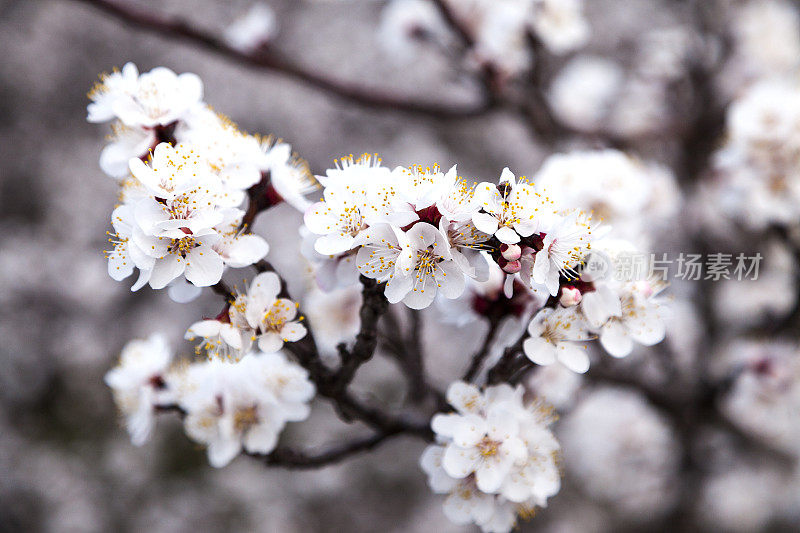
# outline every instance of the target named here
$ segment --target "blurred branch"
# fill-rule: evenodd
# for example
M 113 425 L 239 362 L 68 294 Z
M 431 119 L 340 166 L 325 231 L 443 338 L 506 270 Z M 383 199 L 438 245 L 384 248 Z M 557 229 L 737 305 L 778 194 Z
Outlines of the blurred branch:
M 214 285 L 210 288 L 217 294 L 223 297 L 227 304 L 235 300 L 235 296 L 232 291 L 224 281 L 221 280 Z
M 461 381 L 470 382 L 479 374 L 481 366 L 489 354 L 490 347 L 501 322 L 501 318 L 491 315 L 489 321 L 489 327 L 482 344 L 478 350 L 472 357 L 470 365 L 463 377 Z
M 504 350 L 500 359 L 489 371 L 487 375 L 487 384 L 496 384 L 502 382 L 511 382 L 513 377 L 525 364 L 530 362 L 524 355 L 520 356 L 523 351 L 523 343 L 528 334 L 526 329 L 515 342 L 515 343 Z
M 130 25 L 173 39 L 182 39 L 250 67 L 279 73 L 350 102 L 369 108 L 378 108 L 424 115 L 434 118 L 462 118 L 480 115 L 494 107 L 492 102 L 486 101 L 468 105 L 441 102 L 419 101 L 385 90 L 365 87 L 331 78 L 317 72 L 312 68 L 300 66 L 267 47 L 251 51 L 242 51 L 232 47 L 223 40 L 182 20 L 169 18 L 113 0 L 73 0 L 86 4 Z
M 246 454 L 255 458 L 262 458 L 268 466 L 277 466 L 292 469 L 300 469 L 317 468 L 337 463 L 359 453 L 372 450 L 389 438 L 395 436 L 398 432 L 383 432 L 332 447 L 324 451 L 316 453 L 309 453 L 287 448 L 279 448 L 266 455 L 260 454 Z
M 396 425 L 372 435 L 334 446 L 324 451 L 316 453 L 305 452 L 288 448 L 278 448 L 267 454 L 252 453 L 244 451 L 243 453 L 251 457 L 263 459 L 267 465 L 296 469 L 317 468 L 338 462 L 358 453 L 372 450 L 386 440 L 403 433 L 415 433 L 419 428 Z M 157 413 L 177 413 L 182 420 L 187 414 L 180 406 L 174 404 L 156 405 L 153 407 Z

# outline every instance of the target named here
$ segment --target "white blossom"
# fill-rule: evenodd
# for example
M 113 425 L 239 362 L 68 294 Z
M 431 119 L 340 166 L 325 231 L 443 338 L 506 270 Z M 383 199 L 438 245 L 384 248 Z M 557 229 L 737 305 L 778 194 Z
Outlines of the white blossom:
M 528 275 L 533 282 L 545 285 L 553 297 L 558 294 L 559 282 L 561 275 L 570 279 L 577 279 L 576 267 L 580 264 L 587 253 L 591 242 L 593 228 L 591 218 L 578 211 L 574 211 L 557 219 L 546 229 L 544 238 L 542 242 L 542 249 L 535 254 L 533 265 Z
M 538 312 L 528 326 L 529 338 L 525 339 L 523 346 L 525 355 L 533 362 L 540 365 L 549 365 L 557 362 L 577 373 L 584 373 L 588 370 L 590 362 L 585 346 L 578 343 L 591 339 L 587 326 L 574 308 L 545 308 Z
M 280 433 L 287 422 L 304 420 L 310 414 L 308 404 L 315 392 L 314 385 L 308 380 L 306 371 L 290 362 L 281 353 L 263 354 L 248 354 L 238 362 L 228 362 L 217 358 L 192 365 L 184 371 L 182 393 L 179 398 L 179 405 L 185 411 L 184 428 L 192 439 L 207 446 L 208 458 L 213 467 L 224 467 L 243 450 L 256 454 L 267 454 L 275 448 Z
M 204 339 L 198 347 L 198 352 L 204 349 L 212 355 L 217 355 L 226 358 L 238 359 L 251 350 L 253 343 L 257 342 L 259 350 L 265 353 L 273 353 L 279 351 L 285 342 L 295 342 L 303 338 L 308 331 L 297 319 L 297 304 L 285 298 L 279 298 L 281 283 L 279 277 L 273 272 L 265 272 L 256 276 L 251 283 L 246 294 L 240 294 L 231 302 L 226 314 L 218 319 L 201 321 L 194 324 L 187 330 L 186 337 L 191 340 L 200 337 Z
M 224 34 L 225 39 L 231 47 L 247 52 L 269 43 L 274 38 L 278 30 L 278 26 L 275 14 L 271 7 L 264 3 L 256 3 L 242 16 L 229 25 Z
M 320 254 L 331 255 L 341 254 L 353 248 L 356 238 L 368 225 L 383 222 L 389 222 L 402 226 L 409 224 L 419 217 L 409 208 L 400 210 L 401 199 L 391 184 L 389 169 L 379 166 L 380 161 L 364 155 L 361 159 L 343 158 L 337 169 L 329 169 L 327 177 L 318 177 L 324 186 L 323 200 L 309 207 L 304 218 L 306 226 L 311 232 L 321 236 L 315 243 L 315 248 Z
M 547 498 L 557 493 L 560 487 L 560 476 L 556 463 L 559 445 L 547 427 L 551 419 L 550 412 L 538 404 L 523 404 L 521 388 L 514 389 L 507 385 L 489 387 L 482 393 L 475 387 L 462 382 L 454 382 L 447 390 L 447 399 L 457 413 L 436 415 L 431 422 L 440 444 L 428 446 L 421 459 L 421 465 L 429 477 L 429 485 L 435 493 L 448 494 L 443 510 L 449 519 L 458 524 L 476 523 L 485 531 L 509 531 L 516 523 L 518 515 L 525 517 L 531 515 L 535 506 L 545 506 Z
M 503 243 L 512 244 L 519 242 L 521 237 L 528 237 L 537 231 L 539 223 L 538 216 L 544 216 L 545 203 L 531 185 L 523 181 L 517 181 L 513 173 L 506 167 L 502 173 L 499 185 L 486 182 L 479 184 L 476 192 L 482 212 L 473 214 L 472 220 L 478 230 L 487 234 L 493 235 Z
M 145 340 L 132 340 L 124 348 L 120 356 L 119 364 L 105 375 L 105 382 L 112 390 L 115 402 L 125 419 L 125 424 L 134 445 L 140 446 L 146 442 L 149 437 L 155 422 L 154 407 L 172 393 L 167 388 L 165 377 L 172 360 L 172 354 L 163 335 L 153 335 Z
M 127 63 L 120 72 L 116 72 L 104 77 L 89 95 L 93 102 L 88 107 L 88 121 L 93 122 L 104 122 L 116 117 L 125 125 L 131 127 L 145 127 L 164 126 L 180 119 L 201 101 L 203 90 L 202 82 L 197 75 L 188 73 L 177 75 L 169 68 L 159 67 L 140 75 L 134 63 Z

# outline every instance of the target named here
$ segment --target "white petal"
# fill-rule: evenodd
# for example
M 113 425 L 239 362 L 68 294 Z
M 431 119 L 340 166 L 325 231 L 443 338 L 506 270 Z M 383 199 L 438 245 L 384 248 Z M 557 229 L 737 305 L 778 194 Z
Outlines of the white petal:
M 455 430 L 460 420 L 460 416 L 456 414 L 446 414 L 438 413 L 431 419 L 431 429 L 438 435 L 446 437 L 452 437 Z
M 278 352 L 283 346 L 283 340 L 278 333 L 268 332 L 259 337 L 258 346 L 261 351 L 265 353 L 271 353 Z
M 274 302 L 281 290 L 281 284 L 279 276 L 273 272 L 264 272 L 257 275 L 251 283 L 248 289 L 248 296 L 266 307 Z
M 321 237 L 315 242 L 314 248 L 317 252 L 324 255 L 337 255 L 350 250 L 353 245 L 354 239 L 351 235 L 348 234 L 332 233 Z
M 223 258 L 226 265 L 235 268 L 242 268 L 253 264 L 266 256 L 269 250 L 269 245 L 263 238 L 257 235 L 250 234 L 246 234 L 238 237 L 224 249 Z
M 505 479 L 510 468 L 510 461 L 496 460 L 484 460 L 477 465 L 476 474 L 476 484 L 481 491 L 489 494 L 497 492 Z
M 636 317 L 628 320 L 626 324 L 632 338 L 643 345 L 651 346 L 660 342 L 664 339 L 666 332 L 664 323 L 656 309 L 638 309 Z
M 221 324 L 220 335 L 227 345 L 239 350 L 243 347 L 242 340 L 242 332 L 237 328 L 229 324 Z
M 453 429 L 453 442 L 458 446 L 464 448 L 469 448 L 476 445 L 485 435 L 487 431 L 487 424 L 484 418 L 477 415 L 468 414 L 455 421 Z
M 168 293 L 171 299 L 177 303 L 188 303 L 199 297 L 202 292 L 202 288 L 196 286 L 183 280 L 177 280 L 168 286 Z
M 446 448 L 443 456 L 442 465 L 447 474 L 455 478 L 460 479 L 464 478 L 474 471 L 479 461 L 480 456 L 474 448 L 470 449 L 459 448 L 453 444 L 449 444 Z
M 224 438 L 217 438 L 209 443 L 207 452 L 209 461 L 212 467 L 219 468 L 224 467 L 232 461 L 239 453 L 241 449 L 241 442 L 235 438 L 222 439 Z
M 473 385 L 460 381 L 456 381 L 449 386 L 446 393 L 446 398 L 449 404 L 462 413 L 478 413 L 483 407 L 483 398 L 479 390 Z
M 520 236 L 510 227 L 505 226 L 498 229 L 495 234 L 495 237 L 502 242 L 506 244 L 514 244 L 520 242 Z
M 551 343 L 539 337 L 533 337 L 526 339 L 523 343 L 523 349 L 526 356 L 534 363 L 545 366 L 555 363 L 557 358 L 557 351 L 555 346 Z
M 445 298 L 452 299 L 457 298 L 463 294 L 465 287 L 465 280 L 463 272 L 460 270 L 454 261 L 443 261 L 439 263 L 438 268 L 435 272 L 435 278 L 439 283 L 439 290 Z
M 305 327 L 298 322 L 288 322 L 282 329 L 280 334 L 282 335 L 285 341 L 295 342 L 301 339 L 306 335 L 307 331 Z
M 150 286 L 154 289 L 161 289 L 174 279 L 183 274 L 186 266 L 186 261 L 177 254 L 170 254 L 165 257 L 156 261 L 149 279 Z
M 492 235 L 498 230 L 499 222 L 494 216 L 486 213 L 474 213 L 472 216 L 473 225 L 480 231 Z
M 203 320 L 193 324 L 187 329 L 186 338 L 190 340 L 195 337 L 203 337 L 203 338 L 216 336 L 220 334 L 223 324 L 217 320 Z
M 431 305 L 431 304 L 435 298 L 436 292 L 435 286 L 430 286 L 426 289 L 423 289 L 420 284 L 418 288 L 412 288 L 412 290 L 406 294 L 402 301 L 407 306 L 412 309 L 424 309 Z
M 185 275 L 187 280 L 199 287 L 211 286 L 220 281 L 223 273 L 224 263 L 218 254 L 209 246 L 202 245 L 195 248 L 188 253 L 186 257 L 186 262 Z
M 129 276 L 133 273 L 134 267 L 133 261 L 127 252 L 127 248 L 125 244 L 120 244 L 115 247 L 108 256 L 108 272 L 110 277 L 115 280 L 119 281 Z
M 270 424 L 262 422 L 250 428 L 244 436 L 244 448 L 248 451 L 254 453 L 266 454 L 272 451 L 276 446 L 278 439 L 278 432 L 277 428 Z
M 590 361 L 585 347 L 571 343 L 560 343 L 558 347 L 558 361 L 572 371 L 581 374 L 586 372 L 590 366 Z
M 385 296 L 390 303 L 396 303 L 404 299 L 413 287 L 413 276 L 404 276 L 396 272 L 392 278 L 387 283 L 385 289 Z
M 619 320 L 611 320 L 602 327 L 600 334 L 600 342 L 606 352 L 615 357 L 624 357 L 630 354 L 633 348 L 633 344 L 632 339 L 628 336 L 628 332 Z

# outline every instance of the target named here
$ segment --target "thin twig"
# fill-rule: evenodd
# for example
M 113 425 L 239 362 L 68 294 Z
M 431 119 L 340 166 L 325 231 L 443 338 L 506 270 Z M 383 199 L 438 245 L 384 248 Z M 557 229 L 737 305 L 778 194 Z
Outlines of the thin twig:
M 472 356 L 471 363 L 462 380 L 466 382 L 471 382 L 478 374 L 483 363 L 488 355 L 493 340 L 501 322 L 499 318 L 492 316 L 489 322 L 489 328 L 485 336 L 483 343 L 476 353 Z
M 211 289 L 217 294 L 221 296 L 225 299 L 226 303 L 229 303 L 235 300 L 235 295 L 227 284 L 222 280 L 211 286 Z
M 360 319 L 360 328 L 353 347 L 348 350 L 344 348 L 340 349 L 342 359 L 336 380 L 338 388 L 346 388 L 353 379 L 359 367 L 371 359 L 375 352 L 378 340 L 378 322 L 380 318 L 388 309 L 388 302 L 383 293 L 383 287 L 374 280 L 361 276 L 362 290 L 362 305 L 359 313 Z
M 332 447 L 321 452 L 313 453 L 305 452 L 288 448 L 279 448 L 266 455 L 248 453 L 251 457 L 263 459 L 266 464 L 272 466 L 277 466 L 290 469 L 306 469 L 322 467 L 340 462 L 357 454 L 372 450 L 388 439 L 397 435 L 400 432 L 385 432 L 358 439 Z
M 523 343 L 528 334 L 525 330 L 513 344 L 505 349 L 499 361 L 491 368 L 487 374 L 487 384 L 495 384 L 501 382 L 507 382 L 519 369 L 520 359 L 519 354 L 523 352 Z M 521 359 L 527 360 L 523 355 Z

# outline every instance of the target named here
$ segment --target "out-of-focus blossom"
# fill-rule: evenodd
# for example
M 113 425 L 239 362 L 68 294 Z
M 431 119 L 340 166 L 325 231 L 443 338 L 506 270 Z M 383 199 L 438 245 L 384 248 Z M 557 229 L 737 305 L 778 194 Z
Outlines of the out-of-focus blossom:
M 278 24 L 273 10 L 269 5 L 262 3 L 256 3 L 242 16 L 237 19 L 225 30 L 224 37 L 227 43 L 238 50 L 249 51 L 269 43 L 275 36 L 278 30 Z
M 554 111 L 559 118 L 572 127 L 585 131 L 595 131 L 603 125 L 615 102 L 623 83 L 623 72 L 615 62 L 604 58 L 587 56 L 577 56 L 569 61 L 560 71 L 550 87 L 549 98 Z
M 635 393 L 612 389 L 600 389 L 587 396 L 563 422 L 559 435 L 562 440 L 567 469 L 575 475 L 582 485 L 593 497 L 610 503 L 630 517 L 642 519 L 667 510 L 673 498 L 679 457 L 679 445 L 672 430 L 661 417 Z
M 132 340 L 123 348 L 118 365 L 106 374 L 105 382 L 112 390 L 116 404 L 125 419 L 125 424 L 134 445 L 140 446 L 146 442 L 152 431 L 155 421 L 155 406 L 171 397 L 174 391 L 169 390 L 165 379 L 173 356 L 163 335 L 153 335 L 145 340 Z
M 243 450 L 250 453 L 267 454 L 272 451 L 286 422 L 303 420 L 308 417 L 310 410 L 308 403 L 315 395 L 315 386 L 308 380 L 306 371 L 286 359 L 281 353 L 261 354 L 248 354 L 238 362 L 229 362 L 216 358 L 206 362 L 193 364 L 184 370 L 178 394 L 177 404 L 185 411 L 184 426 L 187 433 L 193 440 L 206 445 L 210 464 L 215 467 L 225 466 Z

